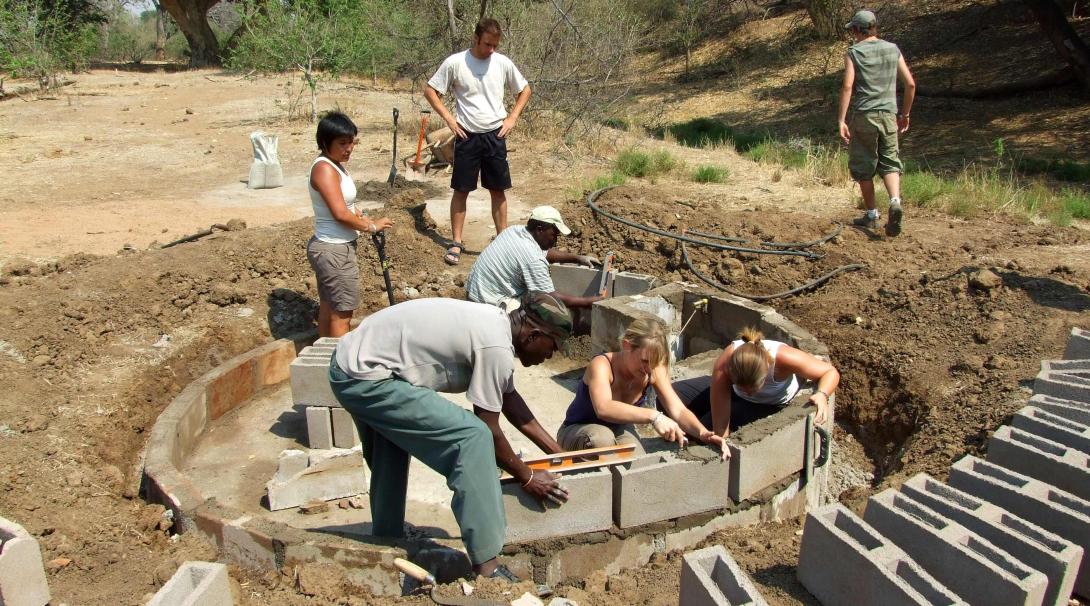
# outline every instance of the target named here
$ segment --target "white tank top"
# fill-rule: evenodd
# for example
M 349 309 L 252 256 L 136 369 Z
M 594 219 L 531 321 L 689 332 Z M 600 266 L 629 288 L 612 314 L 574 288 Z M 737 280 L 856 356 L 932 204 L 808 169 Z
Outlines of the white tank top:
M 744 394 L 735 384 L 733 387 L 734 393 L 743 398 L 752 402 L 770 405 L 784 406 L 795 396 L 799 389 L 798 381 L 794 373 L 782 381 L 775 381 L 776 354 L 783 343 L 770 340 L 762 340 L 762 344 L 772 358 L 772 362 L 769 366 L 765 381 L 760 390 L 751 394 Z M 731 343 L 736 349 L 744 344 L 743 340 L 737 340 Z
M 308 187 L 315 220 L 315 234 L 317 239 L 323 242 L 334 243 L 346 243 L 355 241 L 360 233 L 356 230 L 345 226 L 335 219 L 320 192 L 316 190 L 308 177 Z M 329 159 L 320 155 L 312 164 L 312 172 L 315 165 L 320 162 L 326 162 L 333 166 L 340 176 L 340 187 L 346 205 L 349 211 L 354 211 L 354 205 L 357 193 L 356 187 L 349 175 Z

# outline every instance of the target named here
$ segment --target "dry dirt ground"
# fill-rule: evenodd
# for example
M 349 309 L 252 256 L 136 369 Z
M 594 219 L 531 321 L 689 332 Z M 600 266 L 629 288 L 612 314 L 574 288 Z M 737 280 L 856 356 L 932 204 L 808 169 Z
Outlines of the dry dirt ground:
M 182 387 L 223 360 L 260 343 L 312 328 L 317 295 L 302 249 L 310 233 L 308 201 L 287 189 L 249 193 L 242 183 L 250 162 L 249 131 L 260 128 L 281 134 L 280 153 L 289 182 L 300 183 L 313 154 L 311 125 L 283 120 L 283 79 L 242 80 L 218 72 L 156 73 L 94 72 L 44 99 L 26 98 L 0 102 L 0 179 L 5 185 L 0 224 L 0 514 L 24 525 L 41 543 L 56 604 L 142 604 L 186 559 L 216 559 L 216 552 L 192 537 L 171 535 L 161 507 L 144 504 L 138 494 L 140 454 L 153 419 Z M 755 294 L 779 291 L 847 263 L 865 262 L 866 270 L 838 276 L 817 291 L 769 303 L 825 341 L 844 377 L 838 399 L 838 456 L 876 478 L 836 496 L 858 510 L 868 495 L 922 471 L 944 478 L 947 465 L 965 453 L 979 453 L 989 434 L 1023 403 L 1040 360 L 1059 356 L 1070 326 L 1090 326 L 1090 241 L 1085 230 L 1032 225 L 998 216 L 966 221 L 910 208 L 904 234 L 895 240 L 849 228 L 821 248 L 825 258 L 811 262 L 689 249 L 698 270 L 738 290 Z M 850 190 L 752 164 L 731 152 L 670 148 L 689 163 L 716 162 L 732 169 L 725 184 L 698 185 L 671 174 L 653 184 L 637 181 L 601 196 L 602 208 L 663 229 L 686 228 L 748 238 L 797 241 L 817 238 L 854 214 Z M 579 253 L 617 252 L 620 268 L 694 282 L 675 243 L 618 225 L 588 210 L 579 184 L 604 166 L 592 156 L 556 154 L 547 146 L 516 135 L 512 157 L 515 192 L 530 204 L 556 204 L 578 232 L 563 243 Z M 392 192 L 373 183 L 364 188 L 397 223 L 387 245 L 398 290 L 411 286 L 425 295 L 457 296 L 473 257 L 454 270 L 442 264 L 440 238 L 414 210 L 426 193 L 401 182 Z M 794 578 L 801 525 L 798 520 L 718 533 L 707 542 L 724 544 L 752 575 L 771 604 L 815 603 Z M 425 604 L 427 597 L 373 599 L 319 566 L 263 575 L 232 568 L 232 583 L 239 604 Z M 389 108 L 396 104 L 413 116 L 409 95 L 342 84 L 324 91 L 323 104 L 346 108 L 361 126 L 363 142 L 349 166 L 358 181 L 384 179 L 388 169 Z M 581 604 L 677 604 L 680 555 L 672 552 L 638 569 L 556 589 Z M 361 245 L 365 313 L 386 304 L 372 248 Z M 233 218 L 244 219 L 249 227 L 163 250 L 151 246 Z M 969 275 L 989 267 L 998 278 L 973 286 Z M 478 591 L 498 596 L 503 589 L 483 584 Z M 402 135 L 400 149 L 412 144 L 412 134 Z

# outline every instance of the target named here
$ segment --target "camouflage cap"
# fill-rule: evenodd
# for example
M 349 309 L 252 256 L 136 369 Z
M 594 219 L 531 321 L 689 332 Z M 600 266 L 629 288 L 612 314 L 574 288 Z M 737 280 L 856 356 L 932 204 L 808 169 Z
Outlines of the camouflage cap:
M 528 318 L 539 328 L 555 339 L 559 347 L 571 336 L 573 329 L 573 322 L 570 314 L 565 304 L 557 299 L 551 294 L 539 291 L 529 291 L 521 304 L 526 312 Z

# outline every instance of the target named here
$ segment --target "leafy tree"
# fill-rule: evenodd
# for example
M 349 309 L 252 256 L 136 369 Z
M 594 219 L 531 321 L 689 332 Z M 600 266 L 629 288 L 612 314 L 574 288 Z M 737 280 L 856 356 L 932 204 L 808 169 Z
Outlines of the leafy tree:
M 169 13 L 185 37 L 189 45 L 190 54 L 189 67 L 198 67 L 217 66 L 221 64 L 221 50 L 219 41 L 209 22 L 208 12 L 211 7 L 217 4 L 221 0 L 159 0 L 159 5 Z
M 231 69 L 267 72 L 299 71 L 309 90 L 311 102 L 311 121 L 317 121 L 317 96 L 319 82 L 328 77 L 335 78 L 347 68 L 355 66 L 359 72 L 370 51 L 367 22 L 359 19 L 366 16 L 359 11 L 369 3 L 356 0 L 296 0 L 290 4 L 275 1 L 266 3 L 252 0 L 242 4 L 242 32 L 228 62 Z
M 103 20 L 103 16 L 88 2 L 39 0 L 0 0 L 0 68 L 13 75 L 36 78 L 43 89 L 57 85 L 57 76 L 61 71 L 82 69 L 96 46 L 95 25 Z

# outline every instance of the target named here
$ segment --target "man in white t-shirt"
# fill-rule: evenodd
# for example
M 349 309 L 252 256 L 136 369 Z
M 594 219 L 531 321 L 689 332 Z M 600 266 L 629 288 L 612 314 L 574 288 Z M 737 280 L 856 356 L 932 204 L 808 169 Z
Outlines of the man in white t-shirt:
M 531 94 L 528 83 L 510 59 L 495 51 L 502 40 L 502 30 L 496 20 L 488 18 L 480 20 L 475 29 L 473 46 L 468 50 L 451 55 L 442 64 L 425 87 L 424 94 L 430 105 L 456 136 L 455 145 L 451 208 L 452 241 L 444 259 L 449 265 L 457 264 L 463 251 L 462 236 L 468 194 L 477 188 L 478 174 L 482 186 L 490 191 L 493 218 L 497 235 L 507 227 L 507 208 L 505 190 L 511 187 L 505 137 L 514 127 Z M 450 113 L 440 98 L 452 90 L 456 100 L 456 115 Z M 504 105 L 505 90 L 516 96 L 511 112 L 507 112 Z

